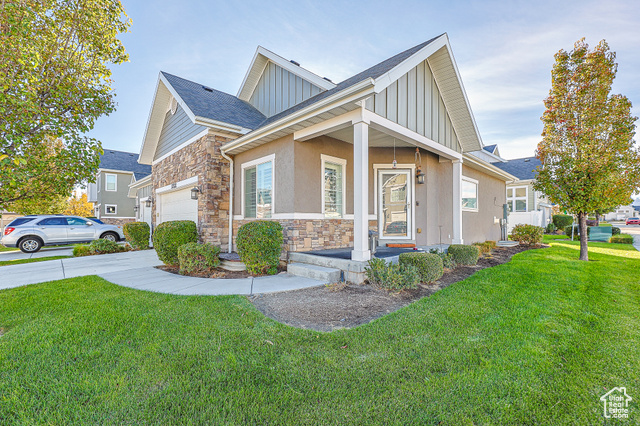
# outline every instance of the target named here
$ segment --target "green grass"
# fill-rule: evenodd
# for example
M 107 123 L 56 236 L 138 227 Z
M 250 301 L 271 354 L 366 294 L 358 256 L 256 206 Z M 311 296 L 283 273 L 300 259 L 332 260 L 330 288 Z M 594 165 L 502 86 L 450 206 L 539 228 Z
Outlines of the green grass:
M 0 245 L 0 252 L 4 252 L 13 251 L 19 250 L 16 248 L 6 247 L 2 245 Z
M 524 425 L 605 424 L 599 397 L 615 386 L 625 386 L 633 398 L 630 425 L 639 423 L 640 377 L 640 254 L 628 245 L 590 243 L 590 262 L 578 262 L 579 242 L 553 241 L 551 248 L 528 251 L 515 256 L 510 263 L 481 271 L 465 280 L 369 324 L 354 329 L 323 333 L 291 328 L 264 317 L 243 297 L 191 297 L 157 294 L 119 287 L 96 277 L 76 278 L 0 291 L 0 325 L 6 332 L 0 339 L 0 419 L 2 424 L 428 424 L 432 425 L 513 424 Z
M 44 261 L 64 259 L 72 257 L 73 256 L 52 256 L 48 257 L 39 258 L 21 259 L 16 259 L 12 260 L 0 261 L 0 266 L 4 266 L 21 264 L 39 262 Z

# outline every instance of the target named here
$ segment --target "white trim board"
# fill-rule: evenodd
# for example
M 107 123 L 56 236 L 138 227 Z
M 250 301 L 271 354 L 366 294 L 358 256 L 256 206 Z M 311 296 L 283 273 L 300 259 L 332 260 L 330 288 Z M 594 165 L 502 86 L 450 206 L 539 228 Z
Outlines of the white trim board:
M 342 158 L 335 157 L 325 154 L 321 154 L 321 210 L 323 214 L 326 214 L 325 209 L 325 200 L 326 196 L 325 191 L 325 181 L 324 172 L 326 163 L 337 165 L 341 167 L 342 171 L 342 211 L 341 216 L 337 217 L 333 216 L 329 216 L 328 218 L 340 218 L 345 216 L 346 212 L 346 188 L 347 166 L 347 160 Z
M 118 178 L 117 174 L 113 173 L 104 173 L 105 178 L 104 179 L 104 191 L 107 192 L 117 192 L 118 184 Z M 115 188 L 111 190 L 109 189 L 108 188 L 108 181 L 109 181 L 108 177 L 109 177 L 111 176 L 115 177 Z
M 461 178 L 462 181 L 465 181 L 476 185 L 476 208 L 468 208 L 462 207 L 462 211 L 471 212 L 478 212 L 479 210 L 480 197 L 479 190 L 479 181 L 473 178 L 462 175 Z M 462 197 L 459 202 L 462 203 Z M 461 189 L 461 194 L 462 192 L 462 187 Z
M 272 189 L 271 198 L 272 196 L 271 205 L 271 218 L 273 218 L 275 213 L 275 203 L 276 197 L 275 178 L 276 172 L 275 153 L 247 162 L 241 164 L 241 211 L 243 218 L 245 215 L 245 169 L 249 168 L 256 167 L 261 164 L 264 164 L 270 162 L 272 163 Z
M 187 186 L 193 185 L 197 185 L 199 178 L 198 176 L 194 176 L 187 179 L 185 179 L 176 183 L 164 186 L 155 190 L 155 194 L 161 194 L 176 191 L 182 189 Z

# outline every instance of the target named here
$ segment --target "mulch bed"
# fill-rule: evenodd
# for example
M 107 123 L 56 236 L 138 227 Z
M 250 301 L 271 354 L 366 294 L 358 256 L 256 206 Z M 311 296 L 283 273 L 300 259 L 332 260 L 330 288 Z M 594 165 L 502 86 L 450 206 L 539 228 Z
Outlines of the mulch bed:
M 350 328 L 370 322 L 384 315 L 395 311 L 415 301 L 428 296 L 454 283 L 465 279 L 480 270 L 508 262 L 512 256 L 531 248 L 523 245 L 509 248 L 497 248 L 492 251 L 492 257 L 482 257 L 476 266 L 460 266 L 452 270 L 447 270 L 435 284 L 421 285 L 416 289 L 392 292 L 367 284 L 337 284 L 285 292 L 253 295 L 248 298 L 263 314 L 277 321 L 294 327 L 324 331 L 330 331 L 342 328 Z
M 208 272 L 197 274 L 190 274 L 187 276 L 200 277 L 200 278 L 231 279 L 248 278 L 262 276 L 264 275 L 253 275 L 246 271 L 230 271 L 220 268 L 215 268 Z M 175 266 L 165 265 L 160 265 L 155 267 L 164 271 L 180 275 L 179 272 L 179 267 Z M 286 267 L 278 267 L 278 273 L 286 271 Z

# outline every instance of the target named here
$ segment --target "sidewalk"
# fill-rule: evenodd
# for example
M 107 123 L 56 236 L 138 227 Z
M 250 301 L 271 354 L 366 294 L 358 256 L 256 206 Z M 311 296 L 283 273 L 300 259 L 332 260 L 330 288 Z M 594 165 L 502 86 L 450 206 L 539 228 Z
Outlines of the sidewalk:
M 46 261 L 0 267 L 0 290 L 44 282 L 89 275 L 97 275 L 115 284 L 141 290 L 163 293 L 186 295 L 249 295 L 257 293 L 264 293 L 286 291 L 323 285 L 322 281 L 299 277 L 284 273 L 272 276 L 238 279 L 212 279 L 182 276 L 160 270 L 154 267 L 162 264 L 154 249 L 121 253 Z

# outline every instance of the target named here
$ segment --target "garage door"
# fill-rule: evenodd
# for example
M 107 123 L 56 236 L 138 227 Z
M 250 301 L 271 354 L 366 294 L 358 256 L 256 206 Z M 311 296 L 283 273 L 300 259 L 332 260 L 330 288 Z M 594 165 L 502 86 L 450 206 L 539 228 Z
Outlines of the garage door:
M 191 220 L 198 224 L 197 215 L 198 200 L 191 200 L 191 188 L 175 191 L 159 195 L 159 202 L 160 212 L 159 223 L 177 220 Z

